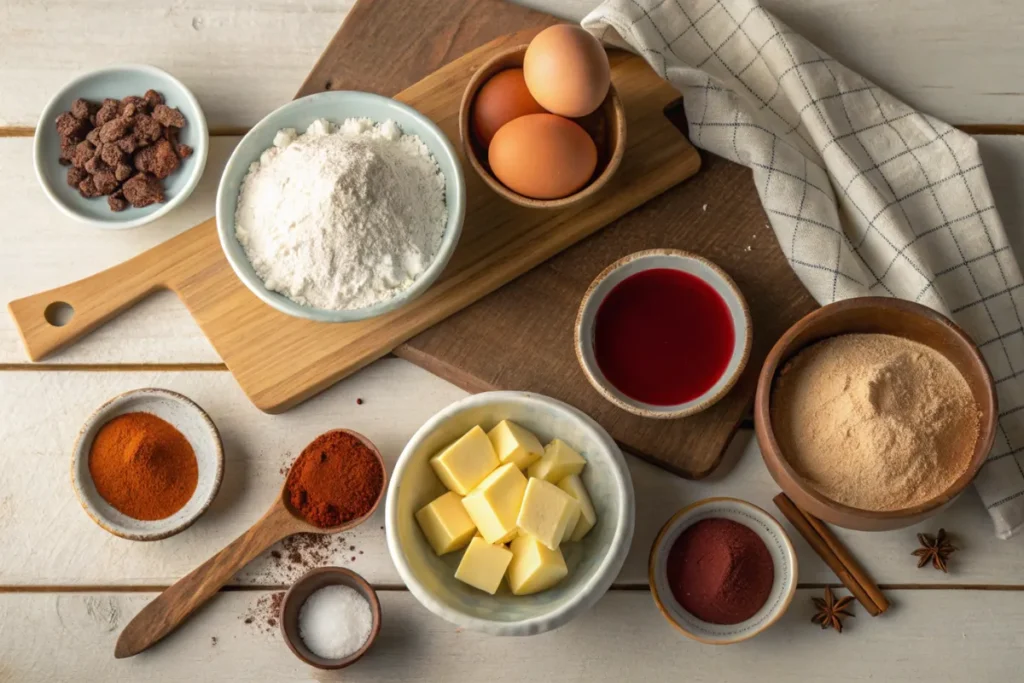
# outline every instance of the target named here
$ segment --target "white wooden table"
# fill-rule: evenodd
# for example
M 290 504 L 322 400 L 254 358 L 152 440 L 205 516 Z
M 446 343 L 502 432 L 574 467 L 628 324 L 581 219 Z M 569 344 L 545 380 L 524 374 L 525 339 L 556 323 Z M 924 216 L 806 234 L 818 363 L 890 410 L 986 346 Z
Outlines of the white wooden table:
M 262 557 L 179 632 L 151 651 L 122 662 L 112 658 L 119 629 L 153 596 L 245 529 L 268 506 L 280 485 L 279 467 L 313 436 L 333 426 L 348 426 L 372 437 L 392 465 L 406 440 L 425 419 L 464 392 L 403 361 L 387 358 L 283 416 L 266 416 L 251 406 L 176 298 L 159 294 L 43 365 L 29 366 L 9 318 L 0 315 L 0 682 L 56 681 L 339 680 L 299 664 L 274 631 L 261 632 L 243 618 L 259 599 L 283 588 L 299 573 Z M 115 264 L 210 216 L 219 172 L 240 131 L 289 99 L 344 16 L 351 2 L 263 0 L 64 1 L 0 0 L 0 302 L 46 289 Z M 837 580 L 799 538 L 801 590 L 785 618 L 765 634 L 740 646 L 716 648 L 688 642 L 663 622 L 646 588 L 646 556 L 657 529 L 682 504 L 710 495 L 734 495 L 771 509 L 772 485 L 748 430 L 737 435 L 729 464 L 707 482 L 684 481 L 630 458 L 639 509 L 632 551 L 615 586 L 594 610 L 557 632 L 527 639 L 497 639 L 459 630 L 431 615 L 404 590 L 386 552 L 382 513 L 349 535 L 332 562 L 352 567 L 381 589 L 385 625 L 377 646 L 359 665 L 343 673 L 345 680 L 760 680 L 1017 681 L 1024 636 L 1024 540 L 997 541 L 973 491 L 941 516 L 915 529 L 879 534 L 846 532 L 841 535 L 886 589 L 894 607 L 876 620 L 859 611 L 842 636 L 812 627 L 810 597 Z M 47 202 L 32 173 L 30 132 L 48 96 L 76 72 L 119 60 L 154 63 L 179 75 L 200 97 L 215 136 L 204 182 L 185 207 L 150 227 L 119 233 L 94 232 L 68 221 Z M 958 124 L 1024 123 L 1024 19 L 1001 1 L 777 0 L 765 4 L 836 56 L 916 105 Z M 194 527 L 172 539 L 146 545 L 117 539 L 93 524 L 77 505 L 68 480 L 69 451 L 84 418 L 101 402 L 124 389 L 161 386 L 190 395 L 210 412 L 224 436 L 228 468 L 215 505 Z M 1018 254 L 1024 254 L 1024 137 L 988 136 L 981 138 L 989 176 Z M 914 566 L 915 531 L 952 530 L 962 548 L 948 576 Z M 594 0 L 531 0 L 533 5 L 578 20 Z M 247 76 L 260 73 L 256 88 Z

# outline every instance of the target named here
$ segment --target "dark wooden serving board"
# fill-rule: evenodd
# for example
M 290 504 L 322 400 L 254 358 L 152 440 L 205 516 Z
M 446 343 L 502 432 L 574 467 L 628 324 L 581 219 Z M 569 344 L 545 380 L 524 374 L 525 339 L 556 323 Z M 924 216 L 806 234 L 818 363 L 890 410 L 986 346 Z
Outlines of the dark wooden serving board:
M 529 272 L 394 349 L 395 353 L 470 391 L 509 389 L 536 391 L 564 400 L 592 415 L 629 451 L 686 478 L 701 478 L 713 470 L 752 402 L 758 371 L 771 346 L 784 330 L 816 305 L 788 266 L 760 205 L 749 170 L 705 153 L 702 170 L 693 178 L 663 194 Z M 728 396 L 706 412 L 683 420 L 659 421 L 636 417 L 609 404 L 590 386 L 577 363 L 573 349 L 573 325 L 580 300 L 593 278 L 612 261 L 633 251 L 657 247 L 672 247 L 696 252 L 718 263 L 733 277 L 750 302 L 755 341 L 746 372 Z M 359 0 L 299 92 L 300 96 L 326 89 L 353 88 L 389 94 L 406 87 L 447 62 L 505 33 L 557 23 L 555 18 L 498 0 L 440 3 L 433 0 Z

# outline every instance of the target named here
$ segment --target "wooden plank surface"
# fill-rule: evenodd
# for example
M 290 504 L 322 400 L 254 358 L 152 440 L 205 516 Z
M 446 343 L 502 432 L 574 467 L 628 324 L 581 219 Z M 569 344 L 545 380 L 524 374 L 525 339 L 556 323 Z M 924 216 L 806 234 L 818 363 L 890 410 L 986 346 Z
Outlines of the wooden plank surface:
M 10 301 L 117 264 L 191 227 L 194 223 L 212 215 L 213 199 L 222 168 L 238 137 L 214 137 L 206 172 L 197 190 L 181 209 L 142 229 L 114 233 L 93 230 L 76 223 L 57 211 L 46 199 L 33 173 L 31 162 L 31 138 L 0 138 L 0 171 L 5 179 L 0 185 L 0 203 L 8 220 L 0 222 L 0 236 L 8 247 L 0 250 L 0 293 L 0 301 Z M 158 293 L 70 347 L 47 359 L 47 364 L 214 364 L 222 361 L 178 299 L 170 293 Z M 1024 183 L 1024 136 L 979 136 L 982 155 L 999 209 L 1017 254 L 1024 254 L 1024 198 L 1018 190 Z M 28 360 L 9 315 L 0 315 L 0 365 L 26 365 Z M 701 219 L 717 227 L 722 206 L 710 204 Z
M 0 640 L 18 656 L 0 659 L 0 682 L 97 680 L 126 682 L 159 680 L 164 683 L 203 681 L 349 681 L 490 681 L 685 681 L 693 683 L 719 683 L 723 681 L 877 681 L 907 683 L 974 680 L 990 682 L 1019 680 L 1019 653 L 1024 625 L 1024 592 L 958 591 L 894 591 L 894 609 L 873 620 L 858 609 L 841 636 L 811 624 L 812 600 L 821 590 L 799 590 L 788 613 L 765 633 L 750 641 L 731 647 L 704 646 L 683 637 L 662 619 L 647 591 L 612 591 L 591 610 L 559 630 L 530 638 L 495 638 L 456 628 L 432 615 L 405 592 L 382 592 L 382 631 L 376 644 L 361 661 L 340 673 L 320 672 L 300 664 L 285 646 L 278 630 L 243 623 L 246 615 L 264 594 L 237 592 L 223 594 L 196 615 L 189 624 L 150 651 L 128 660 L 114 660 L 110 654 L 120 628 L 153 596 L 147 593 L 0 594 Z
M 0 93 L 18 93 L 0 98 L 0 126 L 33 126 L 48 98 L 76 72 L 119 62 L 147 62 L 170 70 L 195 91 L 214 130 L 246 128 L 292 97 L 350 7 L 353 0 L 316 0 L 300 3 L 287 0 L 152 0 L 130 3 L 119 0 L 90 0 L 87 12 L 78 0 L 41 3 L 37 0 L 6 0 L 0 8 Z M 1006 0 L 979 0 L 968 3 L 957 0 L 766 0 L 765 5 L 832 55 L 926 111 L 954 122 L 1024 122 L 1024 40 L 1024 13 L 1009 10 Z M 523 4 L 578 21 L 598 0 L 525 0 Z M 250 86 L 249 74 L 260 73 L 260 87 Z M 451 3 L 438 1 L 441 10 Z
M 167 585 L 191 570 L 242 532 L 265 511 L 281 487 L 281 468 L 314 436 L 333 427 L 349 427 L 369 436 L 379 447 L 390 472 L 407 439 L 435 412 L 466 394 L 399 359 L 385 359 L 283 416 L 267 416 L 254 408 L 225 372 L 0 372 L 0 413 L 6 417 L 2 431 L 5 475 L 0 502 L 0 586 Z M 156 543 L 137 543 L 114 537 L 93 523 L 81 509 L 66 478 L 71 449 L 83 420 L 101 403 L 123 391 L 144 386 L 164 387 L 192 397 L 209 412 L 224 437 L 226 462 L 224 484 L 211 510 L 181 535 Z M 910 529 L 886 533 L 838 531 L 879 582 L 890 584 L 1024 584 L 1017 570 L 1020 546 L 995 539 L 989 518 L 971 490 L 941 516 Z M 646 586 L 648 551 L 660 527 L 676 510 L 698 499 L 720 494 L 747 499 L 779 517 L 770 500 L 779 491 L 768 475 L 749 429 L 739 433 L 728 463 L 716 476 L 697 482 L 683 480 L 632 457 L 627 457 L 636 493 L 636 529 L 632 547 L 616 585 Z M 376 585 L 401 585 L 386 548 L 382 509 L 372 519 L 324 549 L 323 563 L 330 561 L 351 566 Z M 955 535 L 964 552 L 954 557 L 951 575 L 918 568 L 910 553 L 916 546 L 915 531 L 935 532 L 942 525 Z M 266 554 L 236 578 L 235 585 L 281 585 L 295 579 L 304 568 Z M 834 576 L 795 534 L 802 583 L 834 582 Z M 289 555 L 280 545 L 273 550 Z

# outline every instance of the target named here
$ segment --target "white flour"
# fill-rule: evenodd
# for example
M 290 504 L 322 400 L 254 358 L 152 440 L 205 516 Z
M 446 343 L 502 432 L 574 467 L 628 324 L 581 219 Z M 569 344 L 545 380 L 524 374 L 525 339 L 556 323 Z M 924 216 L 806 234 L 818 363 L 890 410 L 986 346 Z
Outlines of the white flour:
M 264 285 L 303 305 L 332 310 L 360 309 L 389 299 L 408 288 L 433 260 L 441 243 L 447 220 L 444 178 L 435 160 L 419 136 L 405 135 L 392 120 L 377 125 L 367 119 L 348 119 L 338 126 L 323 120 L 315 121 L 302 136 L 293 129 L 280 130 L 270 148 L 250 168 L 242 184 L 235 216 L 236 236 Z

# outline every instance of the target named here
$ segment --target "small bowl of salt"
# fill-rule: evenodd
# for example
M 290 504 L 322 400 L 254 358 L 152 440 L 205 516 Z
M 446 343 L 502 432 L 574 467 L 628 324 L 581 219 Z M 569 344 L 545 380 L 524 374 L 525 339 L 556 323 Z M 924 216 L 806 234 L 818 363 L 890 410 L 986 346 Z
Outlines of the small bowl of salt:
M 322 567 L 310 571 L 298 579 L 287 592 L 282 602 L 279 622 L 285 642 L 295 655 L 305 663 L 317 668 L 331 670 L 344 668 L 356 662 L 369 650 L 379 633 L 381 624 L 381 609 L 379 600 L 372 586 L 358 574 L 342 567 Z

